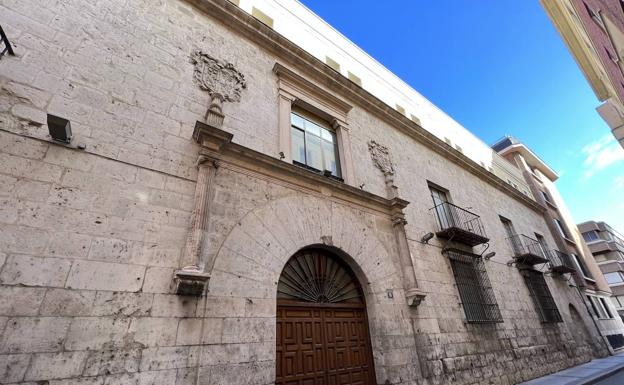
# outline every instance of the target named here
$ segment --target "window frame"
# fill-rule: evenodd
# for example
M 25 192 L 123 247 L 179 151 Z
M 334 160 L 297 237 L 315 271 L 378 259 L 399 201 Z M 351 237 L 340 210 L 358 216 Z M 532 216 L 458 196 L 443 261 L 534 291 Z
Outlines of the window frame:
M 304 154 L 303 162 L 295 159 L 295 154 L 291 152 L 294 164 L 303 165 L 307 168 L 311 168 L 321 173 L 328 171 L 332 171 L 332 176 L 342 181 L 342 173 L 338 151 L 337 135 L 334 130 L 328 127 L 330 125 L 321 121 L 322 119 L 314 117 L 313 115 L 297 108 L 291 110 L 291 148 L 294 147 L 293 131 L 296 130 L 301 132 L 303 136 Z M 319 143 L 321 162 L 323 169 L 319 169 L 308 163 L 308 136 L 312 136 L 318 139 Z M 332 148 L 335 165 L 335 173 L 331 170 L 327 168 L 325 149 L 324 144 L 326 143 L 330 144 Z M 307 127 L 298 127 L 292 117 L 294 115 L 300 118 L 306 126 L 310 123 L 319 128 L 319 135 L 315 134 L 312 130 L 308 130 Z M 331 137 L 331 142 L 324 137 L 323 132 L 327 132 Z
M 615 285 L 619 285 L 624 284 L 624 276 L 621 272 L 617 271 L 612 272 L 604 273 L 603 274 L 603 275 L 609 286 Z M 607 276 L 610 275 L 615 275 L 619 276 L 620 280 L 621 281 L 615 282 L 610 282 Z
M 583 238 L 586 243 L 590 243 L 595 242 L 601 240 L 601 239 L 599 236 L 597 231 L 595 230 L 592 230 L 582 233 Z M 586 234 L 592 234 L 596 237 L 594 239 L 588 240 L 586 236 Z
M 564 239 L 569 240 L 570 238 L 566 229 L 560 219 L 556 218 L 553 218 L 553 222 L 554 222 L 557 229 L 559 233 Z
M 278 77 L 278 147 L 280 159 L 293 165 L 291 127 L 291 113 L 294 107 L 301 109 L 328 122 L 336 135 L 337 160 L 340 165 L 340 174 L 345 183 L 355 187 L 354 173 L 351 149 L 351 142 L 347 120 L 347 116 L 353 106 L 329 91 L 278 62 L 273 66 L 273 71 Z
M 577 265 L 577 272 L 581 272 L 580 273 L 585 280 L 588 280 L 592 282 L 595 282 L 594 278 L 590 275 L 591 273 L 589 272 L 584 264 L 584 261 L 581 261 L 580 257 L 575 253 L 570 253 L 570 254 L 573 258 L 574 263 Z

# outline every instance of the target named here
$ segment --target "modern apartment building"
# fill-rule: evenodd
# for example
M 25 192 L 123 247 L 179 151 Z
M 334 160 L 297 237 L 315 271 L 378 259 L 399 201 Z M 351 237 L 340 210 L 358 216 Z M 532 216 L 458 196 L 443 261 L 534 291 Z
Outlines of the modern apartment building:
M 611 129 L 613 134 L 624 148 L 624 75 L 623 71 L 624 47 L 624 7 L 621 0 L 540 0 L 543 6 L 571 52 L 599 100 L 604 102 L 596 109 Z
M 611 303 L 612 297 L 610 285 L 601 272 L 602 267 L 597 262 L 592 255 L 592 244 L 585 244 L 586 236 L 582 236 L 571 215 L 555 184 L 559 176 L 527 146 L 515 138 L 506 136 L 493 145 L 493 149 L 521 171 L 534 196 L 541 205 L 545 208 L 544 217 L 555 242 L 555 249 L 545 242 L 543 235 L 535 233 L 533 238 L 539 246 L 545 257 L 550 259 L 550 269 L 554 273 L 570 272 L 576 286 L 582 291 L 589 309 L 602 335 L 606 338 L 613 349 L 618 349 L 624 346 L 624 322 L 617 316 L 616 307 Z
M 601 270 L 613 294 L 611 299 L 621 317 L 624 315 L 624 236 L 604 222 L 588 221 L 577 225 L 583 237 Z
M 608 354 L 609 347 L 600 334 L 584 298 L 568 281 L 573 269 L 544 252 L 542 245 L 565 252 L 522 172 L 295 0 L 242 0 L 92 1 L 70 2 L 23 0 L 0 4 L 0 23 L 14 49 L 0 61 L 0 384 L 250 384 L 340 383 L 345 384 L 515 384 Z

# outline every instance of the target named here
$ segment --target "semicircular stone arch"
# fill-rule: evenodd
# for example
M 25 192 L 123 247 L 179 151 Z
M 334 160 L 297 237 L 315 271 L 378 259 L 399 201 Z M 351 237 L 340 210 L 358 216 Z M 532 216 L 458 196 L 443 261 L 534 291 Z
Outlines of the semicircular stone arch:
M 283 268 L 291 256 L 304 247 L 320 245 L 334 249 L 351 267 L 362 284 L 366 295 L 390 288 L 400 290 L 400 277 L 393 242 L 391 224 L 389 219 L 315 197 L 292 195 L 271 202 L 246 214 L 232 229 L 219 248 L 214 263 L 210 285 L 210 296 L 239 296 L 253 298 L 275 298 L 277 283 Z M 386 237 L 385 243 L 378 238 L 379 233 Z

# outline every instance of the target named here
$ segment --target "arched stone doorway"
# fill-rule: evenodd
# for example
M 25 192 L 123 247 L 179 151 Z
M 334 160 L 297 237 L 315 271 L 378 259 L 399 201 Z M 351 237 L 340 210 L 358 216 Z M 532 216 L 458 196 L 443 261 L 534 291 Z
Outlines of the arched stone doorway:
M 331 384 L 375 384 L 374 368 L 364 294 L 358 280 L 348 265 L 333 253 L 327 250 L 318 248 L 308 248 L 299 251 L 289 259 L 280 276 L 277 291 L 276 364 L 276 385 Z

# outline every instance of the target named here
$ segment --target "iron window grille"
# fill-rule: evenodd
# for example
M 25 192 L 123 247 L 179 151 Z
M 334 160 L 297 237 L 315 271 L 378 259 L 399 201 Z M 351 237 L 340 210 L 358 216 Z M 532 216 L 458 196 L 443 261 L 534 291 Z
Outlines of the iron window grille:
M 474 246 L 485 243 L 489 241 L 482 222 L 480 216 L 453 204 L 449 202 L 442 202 L 435 205 L 430 211 L 434 212 L 436 217 L 438 226 L 437 235 L 442 238 L 451 238 L 456 241 L 466 244 L 470 246 Z
M 0 58 L 6 54 L 8 53 L 9 55 L 13 56 L 15 55 L 11 45 L 8 39 L 1 26 L 0 27 Z
M 526 269 L 521 271 L 530 294 L 541 321 L 544 323 L 555 323 L 562 322 L 562 318 L 545 280 L 543 273 L 532 269 Z
M 494 323 L 503 322 L 502 316 L 492 289 L 482 257 L 478 255 L 455 249 L 450 249 L 446 251 L 450 261 L 457 288 L 460 296 L 462 306 L 466 317 L 466 321 L 470 323 Z

